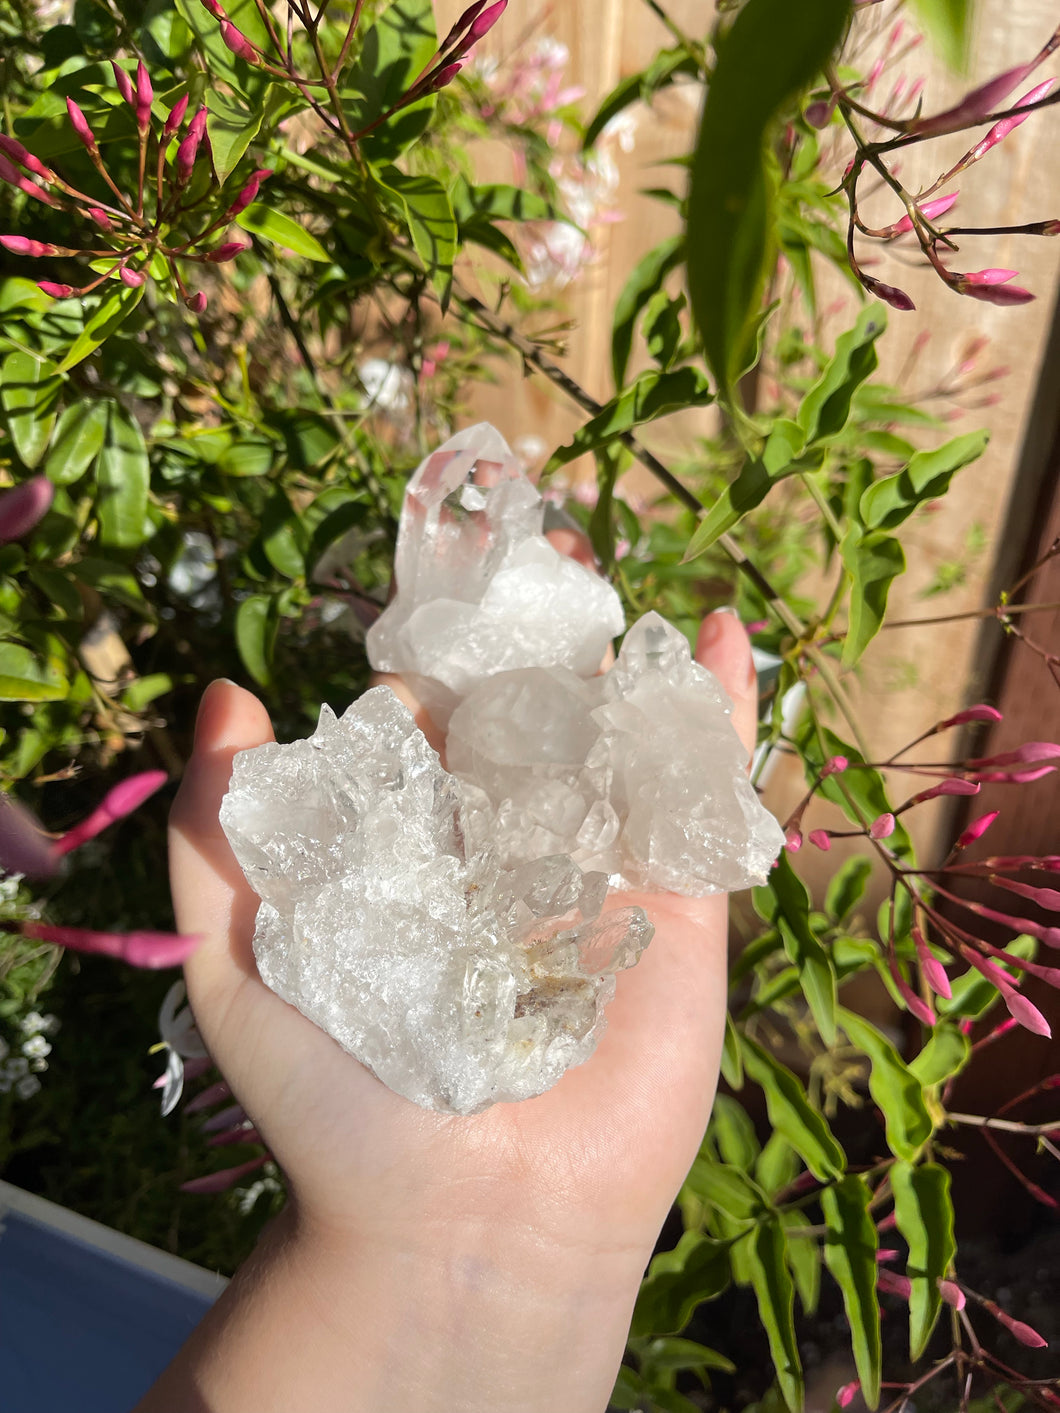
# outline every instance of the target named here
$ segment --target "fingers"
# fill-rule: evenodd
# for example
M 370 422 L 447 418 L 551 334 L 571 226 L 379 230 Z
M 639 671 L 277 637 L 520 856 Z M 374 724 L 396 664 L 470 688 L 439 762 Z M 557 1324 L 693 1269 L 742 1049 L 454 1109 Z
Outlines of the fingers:
M 695 651 L 695 660 L 714 673 L 733 702 L 733 725 L 749 754 L 754 750 L 758 707 L 757 679 L 748 636 L 737 615 L 729 610 L 722 609 L 708 615 L 701 625 Z
M 194 749 L 170 816 L 170 867 L 172 892 L 178 925 L 182 931 L 204 934 L 207 940 L 189 959 L 186 969 L 191 989 L 225 990 L 255 971 L 250 946 L 258 899 L 246 882 L 219 823 L 219 809 L 230 780 L 233 758 L 236 752 L 274 739 L 267 712 L 257 698 L 227 680 L 214 681 L 204 693 L 197 718 Z

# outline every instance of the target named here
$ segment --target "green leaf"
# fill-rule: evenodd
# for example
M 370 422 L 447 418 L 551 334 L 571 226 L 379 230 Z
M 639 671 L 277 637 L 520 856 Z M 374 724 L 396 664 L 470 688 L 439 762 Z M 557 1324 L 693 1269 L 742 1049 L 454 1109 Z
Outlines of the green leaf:
M 660 290 L 652 297 L 645 311 L 643 329 L 644 337 L 649 355 L 658 366 L 665 370 L 673 364 L 681 350 L 683 331 L 680 315 L 686 304 L 683 294 L 672 300 L 665 290 Z
M 82 401 L 67 407 L 61 415 L 51 441 L 49 452 L 43 470 L 55 485 L 72 485 L 85 473 L 103 446 L 108 420 L 108 404 L 104 401 Z
M 877 1231 L 868 1209 L 872 1193 L 864 1178 L 850 1173 L 839 1183 L 822 1191 L 821 1204 L 828 1230 L 824 1246 L 825 1263 L 841 1290 L 851 1335 L 851 1342 L 864 1399 L 873 1410 L 879 1403 L 882 1353 L 879 1308 L 877 1294 Z
M 211 87 L 206 90 L 205 101 L 208 112 L 207 127 L 212 164 L 218 180 L 223 184 L 233 171 L 260 130 L 264 115 L 263 104 L 249 105 L 230 95 Z
M 48 446 L 55 423 L 62 384 L 52 363 L 21 351 L 16 351 L 8 354 L 0 368 L 0 399 L 5 413 L 8 430 L 18 456 L 25 466 L 32 469 L 38 465 Z
M 792 1235 L 793 1230 L 804 1227 L 807 1219 L 803 1211 L 796 1209 L 788 1209 L 780 1213 L 780 1221 L 785 1230 L 787 1257 L 802 1307 L 807 1316 L 812 1316 L 816 1311 L 819 1302 L 821 1265 L 820 1251 L 817 1240 L 813 1237 Z
M 826 892 L 825 909 L 829 916 L 839 923 L 844 922 L 851 914 L 863 895 L 872 870 L 872 861 L 862 854 L 848 858 L 831 878 Z
M 799 1170 L 798 1159 L 790 1145 L 781 1133 L 774 1131 L 764 1146 L 755 1163 L 755 1179 L 771 1199 L 794 1180 Z M 800 1225 L 804 1222 L 803 1215 L 799 1214 Z
M 414 248 L 439 295 L 443 312 L 447 308 L 452 286 L 452 269 L 457 247 L 457 226 L 448 194 L 441 182 L 431 176 L 406 174 L 393 167 L 386 167 L 380 175 L 384 186 L 398 198 L 402 205 Z
M 765 150 L 772 123 L 799 91 L 809 84 L 839 43 L 850 14 L 850 0 L 820 0 L 812 6 L 790 4 L 790 0 L 748 0 L 719 44 L 692 165 L 688 226 L 689 278 L 691 302 L 708 361 L 720 389 L 729 395 L 738 369 L 744 366 L 763 292 L 774 241 L 771 178 L 766 175 Z
M 261 524 L 261 545 L 269 564 L 282 575 L 292 580 L 304 578 L 306 571 L 305 557 L 309 538 L 300 524 L 297 514 L 283 491 L 278 490 L 266 505 Z
M 452 212 L 461 228 L 471 222 L 482 220 L 507 220 L 521 222 L 541 220 L 552 221 L 565 219 L 551 203 L 534 192 L 508 184 L 471 185 L 461 177 L 451 190 Z
M 50 655 L 44 660 L 24 645 L 0 641 L 0 701 L 41 702 L 60 700 L 66 697 L 69 691 L 69 684 L 59 659 Z
M 712 1369 L 730 1373 L 736 1373 L 736 1367 L 731 1360 L 711 1349 L 692 1340 L 671 1336 L 655 1338 L 639 1352 L 643 1367 L 649 1366 L 654 1370 L 680 1370 L 701 1371 Z
M 848 1011 L 840 1009 L 838 1016 L 839 1022 L 852 1044 L 863 1052 L 870 1060 L 869 1081 L 870 1094 L 884 1116 L 888 1144 L 895 1157 L 912 1160 L 933 1131 L 933 1124 L 924 1102 L 920 1082 L 900 1058 L 896 1049 L 886 1037 L 868 1022 Z
M 667 274 L 681 263 L 684 257 L 684 238 L 679 236 L 669 238 L 642 257 L 628 278 L 615 304 L 612 335 L 612 368 L 616 390 L 624 385 L 632 347 L 636 322 L 640 313 L 659 290 Z
M 802 1372 L 794 1326 L 794 1290 L 786 1259 L 786 1237 L 778 1220 L 761 1223 L 748 1247 L 751 1281 L 758 1303 L 759 1315 L 767 1335 L 771 1354 L 782 1394 L 791 1413 L 800 1413 L 803 1405 L 803 1389 Z
M 344 81 L 353 92 L 346 104 L 347 117 L 354 132 L 367 127 L 398 102 L 431 61 L 437 50 L 437 37 L 431 0 L 395 0 L 366 33 L 355 67 Z M 398 112 L 361 141 L 373 161 L 393 160 L 424 131 L 435 103 L 434 95 Z
M 216 463 L 219 471 L 225 475 L 241 478 L 263 476 L 271 469 L 277 451 L 276 444 L 267 438 L 248 435 L 236 441 L 221 454 Z
M 684 1185 L 709 1208 L 716 1208 L 740 1222 L 748 1222 L 768 1207 L 765 1195 L 742 1169 L 716 1162 L 703 1151 L 694 1161 Z
M 938 1024 L 921 1052 L 909 1064 L 909 1068 L 925 1090 L 939 1084 L 959 1073 L 967 1063 L 971 1053 L 971 1041 L 955 1027 L 947 1024 Z
M 700 372 L 691 368 L 686 367 L 663 373 L 647 372 L 641 375 L 577 432 L 569 445 L 559 448 L 552 456 L 543 471 L 548 473 L 586 453 L 595 451 L 609 444 L 637 426 L 682 408 L 708 405 L 713 399 Z
M 842 430 L 849 417 L 852 399 L 860 386 L 868 379 L 879 364 L 874 342 L 885 331 L 887 321 L 884 306 L 877 303 L 868 306 L 861 311 L 853 328 L 840 336 L 836 343 L 835 353 L 803 400 L 797 415 L 798 423 L 805 433 L 807 442 L 832 436 Z
M 331 263 L 331 257 L 315 237 L 291 217 L 266 205 L 262 201 L 253 204 L 236 217 L 236 223 L 245 230 L 277 246 L 313 261 Z
M 150 470 L 147 450 L 140 424 L 117 403 L 111 402 L 105 438 L 97 459 L 96 482 L 97 491 L 96 510 L 99 521 L 99 542 L 103 548 L 134 548 L 145 540 Z
M 717 1094 L 710 1122 L 710 1131 L 723 1162 L 749 1171 L 753 1168 L 760 1149 L 753 1122 L 747 1112 L 735 1099 L 723 1094 Z
M 923 1354 L 943 1303 L 937 1281 L 948 1275 L 956 1250 L 953 1207 L 950 1195 L 950 1176 L 946 1168 L 929 1162 L 915 1167 L 904 1161 L 892 1166 L 890 1174 L 898 1229 L 908 1245 L 907 1275 L 911 1282 L 910 1309 L 910 1353 L 914 1362 Z
M 866 526 L 890 530 L 902 523 L 920 504 L 934 500 L 945 494 L 955 473 L 978 459 L 983 453 L 989 441 L 989 433 L 983 430 L 958 437 L 934 450 L 916 452 L 902 471 L 875 482 L 866 489 L 860 498 L 859 511 Z
M 655 1255 L 640 1290 L 632 1318 L 631 1336 L 639 1337 L 679 1331 L 687 1324 L 697 1306 L 720 1295 L 730 1283 L 730 1262 L 727 1244 L 688 1230 L 673 1250 Z
M 625 78 L 605 98 L 587 128 L 583 140 L 583 151 L 593 146 L 611 120 L 635 101 L 650 102 L 655 93 L 672 83 L 679 73 L 698 77 L 699 67 L 695 58 L 683 46 L 659 52 L 646 68 Z
M 113 601 L 142 614 L 148 614 L 148 609 L 138 582 L 132 572 L 124 565 L 103 558 L 87 557 L 78 561 L 74 567 L 77 578 L 82 582 L 98 592 L 104 599 Z
M 974 26 L 974 0 L 913 0 L 919 26 L 924 30 L 945 61 L 952 69 L 963 72 L 967 70 L 971 39 Z
M 813 930 L 810 917 L 810 897 L 807 889 L 792 867 L 788 853 L 782 851 L 766 885 L 762 890 L 762 895 L 772 894 L 776 904 L 769 920 L 779 927 L 786 954 L 798 969 L 800 984 L 823 1039 L 828 1046 L 835 1043 L 836 976 L 830 958 Z
M 99 305 L 89 318 L 58 366 L 57 372 L 62 374 L 76 366 L 92 353 L 113 334 L 125 322 L 141 300 L 147 287 L 146 283 L 136 288 L 130 288 L 121 283 L 105 294 Z
M 274 600 L 268 595 L 258 594 L 249 596 L 238 607 L 235 622 L 235 638 L 240 657 L 248 672 L 261 686 L 269 687 L 272 680 L 272 655 L 277 629 L 277 620 L 274 610 Z
M 904 572 L 906 565 L 904 552 L 899 540 L 881 531 L 871 531 L 861 535 L 856 526 L 850 528 L 841 546 L 843 562 L 852 577 L 850 594 L 848 627 L 843 646 L 842 663 L 847 669 L 858 662 L 868 644 L 878 633 L 884 621 L 889 590 L 895 578 Z
M 726 1082 L 733 1090 L 741 1090 L 743 1083 L 743 1069 L 739 1035 L 731 1016 L 727 1012 L 721 1062 L 721 1071 Z
M 153 673 L 136 679 L 122 690 L 122 704 L 131 712 L 138 713 L 142 711 L 153 701 L 173 690 L 173 678 L 167 673 Z
M 746 1074 L 763 1089 L 770 1121 L 773 1127 L 782 1134 L 818 1179 L 823 1182 L 839 1177 L 845 1171 L 846 1159 L 842 1149 L 832 1134 L 823 1116 L 812 1107 L 799 1079 L 767 1051 L 745 1036 L 741 1039 Z

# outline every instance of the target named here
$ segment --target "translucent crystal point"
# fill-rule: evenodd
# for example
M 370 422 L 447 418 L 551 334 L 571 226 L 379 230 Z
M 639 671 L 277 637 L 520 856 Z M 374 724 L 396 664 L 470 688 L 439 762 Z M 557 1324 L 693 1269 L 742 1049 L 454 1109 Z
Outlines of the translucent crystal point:
M 614 991 L 614 972 L 635 962 L 653 930 L 640 908 L 602 909 L 607 889 L 604 875 L 583 872 L 569 857 L 544 856 L 504 869 L 490 850 L 468 845 L 463 785 L 446 772 L 409 713 L 388 688 L 378 687 L 361 698 L 338 720 L 326 705 L 312 737 L 286 745 L 268 744 L 237 754 L 220 822 L 246 875 L 261 898 L 253 943 L 259 972 L 269 986 L 320 1026 L 391 1088 L 426 1108 L 469 1115 L 499 1101 L 534 1097 L 591 1054 L 604 1027 L 603 1007 Z
M 587 678 L 597 670 L 608 644 L 625 626 L 619 597 L 605 580 L 553 548 L 543 533 L 544 504 L 498 432 L 487 423 L 461 431 L 423 461 L 409 482 L 402 512 L 395 565 L 396 595 L 366 635 L 369 659 L 376 669 L 403 673 L 441 725 L 457 702 L 493 673 L 532 666 L 563 667 Z

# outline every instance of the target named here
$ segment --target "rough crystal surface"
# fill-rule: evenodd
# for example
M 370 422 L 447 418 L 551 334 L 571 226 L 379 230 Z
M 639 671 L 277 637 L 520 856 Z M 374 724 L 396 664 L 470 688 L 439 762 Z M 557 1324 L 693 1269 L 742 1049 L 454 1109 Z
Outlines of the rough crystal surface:
M 461 431 L 423 461 L 409 482 L 402 511 L 395 564 L 396 596 L 367 633 L 368 658 L 378 670 L 404 673 L 441 725 L 458 701 L 494 673 L 532 666 L 563 667 L 587 678 L 596 672 L 609 642 L 625 627 L 619 596 L 605 580 L 555 549 L 543 534 L 544 501 L 522 472 L 501 434 L 486 423 Z
M 313 737 L 287 745 L 269 744 L 238 754 L 220 820 L 245 874 L 261 898 L 253 944 L 260 974 L 269 986 L 320 1026 L 391 1088 L 426 1108 L 471 1114 L 499 1101 L 533 1097 L 591 1054 L 604 1027 L 603 1007 L 614 991 L 614 972 L 636 962 L 653 929 L 638 907 L 601 911 L 608 886 L 603 873 L 584 872 L 567 857 L 543 856 L 506 868 L 489 848 L 469 846 L 465 786 L 445 771 L 408 711 L 387 687 L 371 689 L 338 720 L 325 705 Z
M 450 721 L 447 738 L 447 767 L 469 785 L 469 827 L 474 841 L 490 842 L 506 865 L 546 852 L 567 854 L 584 868 L 606 872 L 613 884 L 699 895 L 762 883 L 784 839 L 780 827 L 759 801 L 746 775 L 747 755 L 731 724 L 731 704 L 713 674 L 693 661 L 684 635 L 652 612 L 632 625 L 612 670 L 586 681 L 559 669 L 531 668 L 492 676 L 459 704 Z

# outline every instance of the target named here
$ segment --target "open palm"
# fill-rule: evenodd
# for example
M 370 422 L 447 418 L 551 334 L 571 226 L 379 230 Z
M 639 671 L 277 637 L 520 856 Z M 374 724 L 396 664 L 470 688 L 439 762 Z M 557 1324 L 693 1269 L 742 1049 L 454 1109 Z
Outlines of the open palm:
M 500 1104 L 473 1118 L 428 1113 L 389 1090 L 315 1025 L 268 989 L 257 975 L 251 943 L 258 899 L 246 882 L 217 820 L 235 752 L 272 740 L 271 724 L 259 700 L 224 680 L 209 687 L 200 708 L 195 749 L 172 813 L 170 852 L 173 895 L 179 927 L 206 937 L 186 967 L 191 1004 L 210 1052 L 286 1173 L 300 1206 L 335 1230 L 369 1226 L 379 1235 L 430 1231 L 435 1224 L 492 1219 L 602 1250 L 616 1243 L 650 1246 L 702 1137 L 716 1085 L 724 1023 L 727 911 L 724 895 L 698 899 L 639 892 L 613 895 L 610 906 L 640 905 L 655 924 L 655 937 L 637 967 L 619 975 L 605 1035 L 591 1060 L 567 1073 L 550 1092 L 519 1104 Z M 754 732 L 755 680 L 746 636 L 734 615 L 713 614 L 704 623 L 695 657 L 717 675 L 734 702 L 734 723 L 748 748 Z M 387 678 L 432 737 L 437 734 L 403 681 Z

